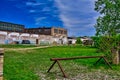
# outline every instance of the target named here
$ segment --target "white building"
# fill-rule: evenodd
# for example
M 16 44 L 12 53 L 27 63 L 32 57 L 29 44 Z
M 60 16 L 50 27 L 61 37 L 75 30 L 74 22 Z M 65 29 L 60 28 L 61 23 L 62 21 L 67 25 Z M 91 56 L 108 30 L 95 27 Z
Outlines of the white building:
M 73 37 L 68 37 L 68 44 L 76 44 L 77 39 Z
M 0 31 L 0 44 L 5 44 L 5 41 L 7 36 L 7 32 L 3 31 Z
M 21 44 L 23 40 L 27 40 L 30 41 L 31 44 L 37 44 L 35 43 L 42 44 L 53 44 L 55 42 L 57 44 L 67 44 L 68 42 L 68 41 L 67 37 L 63 36 L 59 36 L 45 35 L 32 34 L 26 33 L 11 32 L 4 31 L 0 31 L 0 44 L 13 44 L 14 43 L 15 45 L 16 42 L 20 44 Z M 73 45 L 74 43 L 76 42 L 72 40 Z

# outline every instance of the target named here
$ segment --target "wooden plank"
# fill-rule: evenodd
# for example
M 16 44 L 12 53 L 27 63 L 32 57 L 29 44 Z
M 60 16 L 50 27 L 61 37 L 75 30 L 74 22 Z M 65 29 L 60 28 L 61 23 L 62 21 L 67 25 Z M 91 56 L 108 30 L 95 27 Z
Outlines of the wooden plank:
M 92 64 L 95 65 L 104 57 L 99 58 L 96 62 L 97 63 Z
M 112 69 L 111 65 L 109 63 L 105 57 L 106 56 L 77 56 L 79 57 L 66 58 L 51 58 L 50 60 L 55 62 L 51 65 L 51 66 L 47 72 L 49 72 L 53 67 L 56 62 L 57 62 L 58 65 L 64 77 L 67 78 L 67 77 L 62 67 L 59 62 L 61 60 L 69 60 L 80 59 L 93 58 L 99 58 L 95 64 L 97 64 L 102 58 L 108 66 Z
M 50 71 L 53 67 L 57 61 L 54 61 L 52 65 L 50 67 L 47 72 L 51 72 Z
M 58 60 L 57 62 L 60 69 L 63 74 L 63 77 L 67 78 L 67 76 L 64 71 L 62 67 L 59 62 Z
M 105 58 L 107 57 L 103 57 L 104 60 L 107 65 L 112 69 L 112 68 L 107 59 Z
M 92 58 L 100 58 L 105 56 L 78 56 L 78 57 L 66 58 L 53 58 L 49 59 L 52 61 L 61 60 L 68 60 L 79 59 Z

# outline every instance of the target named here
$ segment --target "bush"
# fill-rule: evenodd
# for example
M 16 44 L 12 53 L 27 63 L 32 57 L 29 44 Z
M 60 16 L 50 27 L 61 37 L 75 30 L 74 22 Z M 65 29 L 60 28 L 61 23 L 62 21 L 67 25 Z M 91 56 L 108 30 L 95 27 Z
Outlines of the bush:
M 94 36 L 95 37 L 91 37 L 93 41 L 94 45 L 94 47 L 98 48 L 98 47 L 100 43 L 99 40 L 100 42 L 100 37 Z
M 115 50 L 119 50 L 120 46 L 120 35 L 115 35 L 117 36 L 104 36 L 96 37 L 92 37 L 92 38 L 94 42 L 94 47 L 95 45 L 96 49 L 97 47 L 99 52 L 103 52 L 105 56 L 108 56 L 106 57 L 110 60 L 112 60 L 112 50 L 117 49 Z
M 82 42 L 80 38 L 78 36 L 76 43 L 77 44 L 82 44 Z

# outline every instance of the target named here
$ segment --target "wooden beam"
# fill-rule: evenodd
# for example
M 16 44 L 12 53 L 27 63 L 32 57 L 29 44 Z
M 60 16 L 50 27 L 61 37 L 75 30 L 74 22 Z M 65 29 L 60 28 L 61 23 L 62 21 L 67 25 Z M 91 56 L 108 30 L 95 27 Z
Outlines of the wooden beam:
M 47 72 L 51 72 L 50 71 L 53 67 L 57 61 L 54 61 L 52 65 L 50 67 Z
M 60 69 L 63 74 L 63 77 L 67 78 L 67 77 L 61 65 L 60 64 L 58 60 L 57 62 Z
M 68 60 L 79 59 L 92 58 L 100 58 L 105 56 L 78 56 L 78 57 L 66 58 L 53 58 L 49 59 L 52 61 L 61 60 Z
M 112 69 L 111 65 L 110 65 L 105 56 L 77 56 L 79 57 L 66 58 L 52 58 L 49 60 L 54 61 L 53 64 L 52 64 L 47 72 L 49 72 L 53 67 L 56 62 L 57 62 L 58 65 L 60 69 L 63 74 L 63 75 L 66 79 L 67 77 L 59 61 L 64 60 L 69 60 L 80 59 L 93 58 L 99 58 L 95 64 L 97 64 L 102 58 L 108 66 Z

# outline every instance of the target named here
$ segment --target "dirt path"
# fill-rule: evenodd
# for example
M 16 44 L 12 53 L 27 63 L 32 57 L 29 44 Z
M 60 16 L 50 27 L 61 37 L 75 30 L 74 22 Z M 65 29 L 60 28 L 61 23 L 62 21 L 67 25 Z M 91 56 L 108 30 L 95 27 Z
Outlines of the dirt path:
M 36 47 L 26 48 L 5 48 L 5 50 L 16 50 L 14 51 L 19 50 L 27 50 L 34 49 L 43 48 L 47 48 L 52 46 L 38 46 L 40 47 Z

